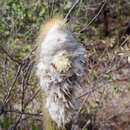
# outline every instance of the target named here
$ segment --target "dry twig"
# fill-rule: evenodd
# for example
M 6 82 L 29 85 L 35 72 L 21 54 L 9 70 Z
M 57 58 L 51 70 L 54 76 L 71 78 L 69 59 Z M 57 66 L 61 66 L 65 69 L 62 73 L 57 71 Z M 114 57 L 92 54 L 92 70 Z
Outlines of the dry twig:
M 98 11 L 98 12 L 92 19 L 88 25 L 78 32 L 79 33 L 81 33 L 88 29 L 89 27 L 99 15 L 100 15 L 104 8 L 106 3 L 106 0 L 103 0 L 99 8 L 101 9 Z

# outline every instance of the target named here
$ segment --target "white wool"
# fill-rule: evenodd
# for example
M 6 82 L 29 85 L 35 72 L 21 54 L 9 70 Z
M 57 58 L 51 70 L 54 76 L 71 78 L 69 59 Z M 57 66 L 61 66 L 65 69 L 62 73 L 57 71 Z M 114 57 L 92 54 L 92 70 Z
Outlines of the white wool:
M 51 119 L 59 126 L 57 127 L 61 127 L 65 125 L 72 120 L 74 113 L 77 108 L 77 102 L 75 99 L 74 93 L 76 89 L 76 87 L 79 87 L 83 82 L 85 57 L 85 49 L 75 40 L 71 34 L 71 33 L 66 30 L 59 30 L 58 23 L 56 23 L 48 33 L 44 40 L 41 44 L 40 59 L 39 63 L 37 65 L 37 73 L 36 73 L 40 80 L 40 85 L 42 89 L 43 89 L 47 96 L 46 103 L 46 108 L 48 109 Z M 57 63 L 58 59 L 63 53 L 68 54 L 66 55 L 72 58 L 70 58 L 72 63 L 71 65 L 71 69 L 66 72 L 68 73 L 61 73 L 57 71 L 53 65 L 55 63 Z M 68 61 L 66 60 L 67 61 L 59 62 L 62 66 L 66 66 Z

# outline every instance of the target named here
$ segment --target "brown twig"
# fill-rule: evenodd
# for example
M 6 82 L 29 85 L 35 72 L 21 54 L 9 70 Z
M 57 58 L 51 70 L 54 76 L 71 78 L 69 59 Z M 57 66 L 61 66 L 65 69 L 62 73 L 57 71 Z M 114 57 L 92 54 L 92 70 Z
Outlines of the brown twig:
M 24 103 L 25 91 L 28 85 L 28 80 L 29 80 L 28 76 L 30 73 L 32 69 L 34 61 L 30 61 L 26 63 L 28 64 L 24 66 L 28 66 L 26 68 L 26 70 L 23 74 L 22 87 L 22 95 L 21 102 L 22 108 L 22 112 L 24 112 Z
M 33 96 L 29 98 L 27 102 L 25 103 L 24 108 L 26 108 L 31 101 L 36 97 L 36 95 L 40 92 L 41 88 L 39 87 L 33 95 Z
M 17 73 L 11 86 L 12 87 L 10 87 L 4 102 L 4 105 L 8 103 L 10 99 L 9 99 L 11 92 L 14 87 L 19 76 L 21 72 L 22 66 L 21 64 L 18 69 Z
M 81 0 L 77 0 L 72 6 L 68 12 L 64 19 L 67 20 L 67 19 L 72 11 L 75 7 Z
M 102 72 L 100 76 L 98 76 L 98 80 L 95 82 L 100 82 L 103 81 L 104 78 L 102 77 L 106 74 L 109 74 L 115 71 L 117 71 L 125 66 L 127 63 L 125 63 L 121 65 L 115 69 L 112 69 L 103 73 Z M 97 86 L 99 87 L 92 87 L 92 89 L 88 92 L 83 93 L 83 94 L 76 98 L 77 99 L 79 99 L 93 92 L 99 88 L 103 87 L 101 86 Z M 109 81 L 112 82 L 113 82 L 117 80 L 117 79 L 113 81 Z M 95 83 L 95 84 L 96 84 L 97 83 Z
M 19 64 L 21 64 L 21 61 L 14 59 L 13 57 L 9 55 L 7 51 L 0 45 L 0 50 L 2 50 L 2 52 L 6 54 L 11 60 Z
M 54 7 L 55 1 L 56 0 L 52 0 L 52 4 L 51 11 L 51 16 L 53 16 Z
M 87 23 L 87 26 L 83 28 L 83 29 L 78 32 L 79 33 L 81 33 L 88 29 L 89 27 L 99 15 L 100 15 L 104 8 L 106 3 L 106 0 L 103 0 L 100 6 L 100 10 L 98 12 L 92 19 L 88 25 Z
M 44 116 L 41 114 L 37 113 L 33 113 L 23 112 L 16 110 L 4 110 L 4 112 L 11 112 L 19 114 L 27 115 L 32 116 Z
M 130 33 L 125 40 L 120 44 L 120 47 L 124 46 L 127 41 L 128 41 L 130 37 Z
M 21 113 L 19 117 L 14 125 L 13 130 L 16 130 L 17 126 L 19 123 L 21 119 L 23 114 Z

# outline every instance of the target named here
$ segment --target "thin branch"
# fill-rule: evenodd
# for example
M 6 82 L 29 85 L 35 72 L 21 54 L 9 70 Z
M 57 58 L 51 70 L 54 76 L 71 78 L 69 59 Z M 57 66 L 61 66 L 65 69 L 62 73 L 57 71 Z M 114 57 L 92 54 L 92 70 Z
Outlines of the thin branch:
M 4 72 L 3 70 L 4 74 L 1 76 L 3 76 L 3 80 L 5 85 L 5 89 L 9 88 L 8 87 L 7 72 L 7 57 L 5 57 L 4 66 L 4 70 L 3 68 Z
M 9 90 L 5 99 L 4 104 L 7 104 L 9 100 L 10 95 L 13 88 L 14 87 L 19 76 L 22 68 L 22 65 L 20 65 L 18 69 L 17 73 L 13 82 L 10 88 L 9 89 Z
M 21 113 L 15 124 L 13 128 L 13 130 L 16 130 L 17 126 L 19 123 L 22 117 L 22 113 Z
M 39 87 L 30 99 L 25 103 L 24 108 L 26 108 L 30 102 L 34 99 L 39 92 L 40 92 L 41 88 Z
M 88 25 L 77 33 L 81 33 L 88 29 L 89 26 L 93 23 L 96 18 L 100 15 L 104 8 L 106 3 L 106 0 L 103 0 L 100 6 L 101 6 L 100 10 L 98 12 L 92 19 L 89 24 L 86 24 Z
M 15 59 L 11 56 L 10 56 L 6 50 L 0 45 L 0 50 L 2 50 L 2 52 L 3 52 L 13 61 L 19 64 L 21 64 L 21 61 L 19 61 Z
M 86 130 L 85 129 L 91 122 L 92 121 L 88 120 L 82 129 L 82 130 Z
M 107 82 L 105 83 L 104 81 L 103 84 L 97 87 L 94 87 L 83 96 L 86 96 L 80 106 L 77 113 L 76 114 L 75 118 L 77 119 L 81 110 L 83 107 L 89 96 L 96 90 L 100 88 L 102 88 L 106 87 L 105 84 L 109 83 Z M 95 81 L 92 85 L 92 86 L 96 85 L 96 83 Z M 77 98 L 78 100 L 81 96 Z M 112 82 L 114 81 L 110 81 L 108 82 Z
M 113 72 L 117 71 L 122 68 L 128 63 L 126 62 L 127 63 L 122 64 L 118 67 L 116 69 L 112 69 L 105 72 L 98 76 L 98 80 L 94 81 L 97 82 L 102 82 L 99 80 L 103 80 L 102 77 L 103 79 L 103 75 L 112 73 Z M 103 87 L 101 86 L 97 86 L 99 87 L 94 87 L 89 91 L 84 93 L 75 99 L 79 99 L 93 92 L 99 88 Z M 117 80 L 119 79 L 117 79 L 113 81 L 109 81 L 109 82 L 113 82 Z
M 129 40 L 130 36 L 130 33 L 127 38 L 120 44 L 120 47 L 125 45 L 125 43 Z
M 33 113 L 21 112 L 17 110 L 4 110 L 4 112 L 11 112 L 19 114 L 27 115 L 32 116 L 44 116 L 41 114 L 37 113 Z
M 55 1 L 56 0 L 52 0 L 52 5 L 51 9 L 52 7 L 51 12 L 51 16 L 53 16 L 54 7 Z
M 75 99 L 79 99 L 87 95 L 87 97 L 93 92 L 98 89 L 102 87 L 103 86 L 100 86 L 96 87 L 98 86 L 94 87 L 87 92 L 86 92 Z
M 75 7 L 81 0 L 77 0 L 70 9 L 64 19 L 67 20 L 68 17 L 72 11 Z
M 27 69 L 26 70 L 24 74 L 23 73 L 22 87 L 21 86 L 22 90 L 22 95 L 21 102 L 22 108 L 22 112 L 24 112 L 24 103 L 25 91 L 28 85 L 28 80 L 29 80 L 28 76 L 29 78 L 28 74 L 29 75 L 33 65 L 34 61 L 30 61 L 26 63 L 28 64 L 26 65 L 25 65 Z

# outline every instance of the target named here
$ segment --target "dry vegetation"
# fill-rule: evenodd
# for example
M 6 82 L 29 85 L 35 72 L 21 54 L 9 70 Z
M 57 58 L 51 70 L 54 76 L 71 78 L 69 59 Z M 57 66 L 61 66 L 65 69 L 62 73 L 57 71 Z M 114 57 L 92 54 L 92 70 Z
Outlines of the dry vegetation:
M 21 0 L 1 0 L 0 9 L 0 129 L 5 130 L 9 129 L 28 130 L 38 130 L 42 129 L 42 119 L 41 106 L 40 102 L 41 98 L 40 89 L 35 74 L 35 51 L 36 47 L 35 40 L 41 23 L 46 19 L 51 18 L 52 15 L 60 14 L 69 20 L 73 34 L 86 48 L 87 52 L 86 84 L 77 94 L 77 99 L 81 104 L 77 113 L 82 116 L 77 120 L 73 118 L 73 128 L 76 130 L 76 124 L 79 123 L 83 130 L 130 130 L 130 12 L 130 0 L 78 0 L 51 0 L 27 0 L 29 1 Z

